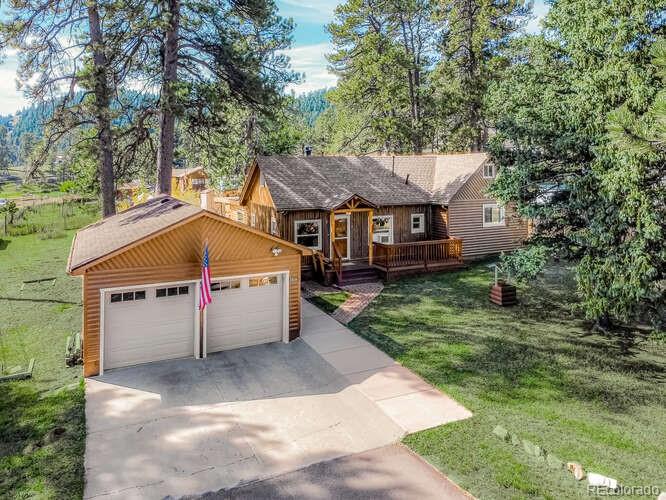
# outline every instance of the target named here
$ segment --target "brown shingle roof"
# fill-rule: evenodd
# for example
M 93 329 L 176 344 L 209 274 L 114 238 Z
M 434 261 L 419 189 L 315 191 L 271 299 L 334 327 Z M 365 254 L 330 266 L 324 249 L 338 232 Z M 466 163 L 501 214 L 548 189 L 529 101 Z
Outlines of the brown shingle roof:
M 136 241 L 151 235 L 179 222 L 199 214 L 203 209 L 165 195 L 157 197 L 120 213 L 83 228 L 78 232 L 72 245 L 67 268 L 68 272 L 116 251 Z
M 487 159 L 486 153 L 470 153 L 468 154 L 392 156 L 265 156 L 257 158 L 257 165 L 263 174 L 277 210 L 312 209 L 331 210 L 355 194 L 378 206 L 397 205 L 409 205 L 427 203 L 447 204 L 469 178 Z
M 427 202 L 429 194 L 414 183 L 405 184 L 405 180 L 392 174 L 385 164 L 391 158 L 324 156 L 301 157 L 295 156 L 266 156 L 257 158 L 257 163 L 266 180 L 277 209 L 281 210 L 298 209 L 317 209 L 330 210 L 356 194 L 376 205 L 407 205 Z

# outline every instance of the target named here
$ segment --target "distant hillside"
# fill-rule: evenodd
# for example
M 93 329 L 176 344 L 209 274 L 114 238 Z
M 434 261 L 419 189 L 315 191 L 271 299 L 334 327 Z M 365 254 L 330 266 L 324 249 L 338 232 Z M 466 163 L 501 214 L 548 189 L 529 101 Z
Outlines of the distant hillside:
M 330 107 L 330 103 L 325 96 L 329 89 L 319 89 L 296 97 L 296 102 L 298 110 L 304 117 L 309 126 L 313 126 L 315 121 L 320 114 Z

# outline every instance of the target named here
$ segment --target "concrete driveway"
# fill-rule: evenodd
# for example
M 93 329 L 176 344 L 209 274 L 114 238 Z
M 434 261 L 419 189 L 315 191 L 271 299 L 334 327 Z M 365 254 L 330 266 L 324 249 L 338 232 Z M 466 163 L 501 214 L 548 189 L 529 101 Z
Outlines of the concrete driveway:
M 396 442 L 407 433 L 470 416 L 469 412 L 311 305 L 304 303 L 303 338 L 288 344 L 276 343 L 213 354 L 202 360 L 187 359 L 161 362 L 115 370 L 86 381 L 86 407 L 87 429 L 85 464 L 86 472 L 85 498 L 159 498 L 215 491 L 292 472 L 317 463 L 370 450 Z

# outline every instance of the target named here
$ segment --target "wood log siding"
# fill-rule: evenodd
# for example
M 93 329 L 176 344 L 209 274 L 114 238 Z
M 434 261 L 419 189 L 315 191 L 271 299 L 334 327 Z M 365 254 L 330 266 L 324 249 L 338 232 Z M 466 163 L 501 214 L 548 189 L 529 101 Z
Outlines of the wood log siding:
M 200 278 L 200 254 L 204 239 L 208 240 L 212 277 L 289 271 L 289 337 L 292 341 L 300 333 L 300 276 L 301 254 L 292 247 L 284 247 L 280 257 L 272 257 L 270 249 L 276 243 L 263 237 L 210 218 L 202 218 L 178 227 L 160 236 L 149 240 L 88 269 L 83 276 L 83 335 L 84 377 L 99 374 L 100 332 L 100 288 L 107 288 L 190 280 L 195 281 Z
M 432 206 L 432 223 L 431 227 L 432 235 L 432 239 L 445 239 L 449 236 L 448 225 L 448 212 L 446 207 L 438 206 Z

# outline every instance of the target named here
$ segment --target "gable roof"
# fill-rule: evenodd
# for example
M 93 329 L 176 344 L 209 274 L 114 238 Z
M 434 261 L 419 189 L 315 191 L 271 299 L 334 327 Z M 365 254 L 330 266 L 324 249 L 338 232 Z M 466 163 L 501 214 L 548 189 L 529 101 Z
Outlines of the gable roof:
M 172 169 L 172 177 L 180 178 L 181 177 L 195 173 L 201 171 L 203 171 L 203 167 L 195 167 L 191 168 L 176 168 Z
M 104 258 L 111 256 L 139 242 L 156 236 L 177 225 L 205 216 L 216 219 L 228 224 L 297 249 L 304 253 L 312 253 L 306 248 L 252 228 L 167 195 L 162 195 L 117 214 L 85 227 L 78 231 L 72 244 L 66 270 L 70 273 L 78 269 L 89 266 Z
M 376 205 L 407 205 L 427 202 L 429 194 L 413 183 L 407 184 L 383 165 L 384 159 L 370 157 L 316 156 L 305 157 L 293 156 L 259 156 L 256 164 L 264 175 L 277 210 L 302 209 L 317 209 L 330 210 L 356 195 Z
M 425 204 L 429 203 L 448 204 L 451 199 L 475 172 L 488 159 L 485 153 L 447 155 L 363 156 L 259 156 L 248 172 L 241 196 L 242 204 L 246 201 L 250 185 L 258 167 L 263 175 L 277 210 L 315 209 L 332 210 L 355 195 L 377 206 Z

